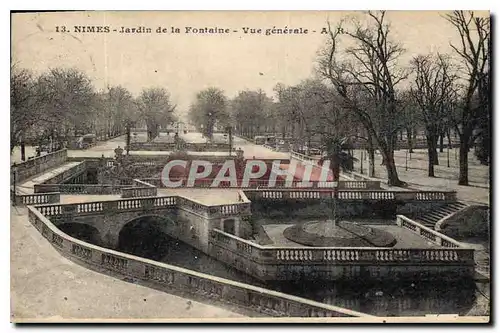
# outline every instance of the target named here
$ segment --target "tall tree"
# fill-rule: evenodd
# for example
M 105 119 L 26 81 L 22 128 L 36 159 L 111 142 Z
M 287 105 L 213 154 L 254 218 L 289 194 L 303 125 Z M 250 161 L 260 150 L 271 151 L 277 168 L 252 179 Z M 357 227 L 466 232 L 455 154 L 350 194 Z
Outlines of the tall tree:
M 262 90 L 254 91 L 245 90 L 247 91 L 242 91 L 234 98 L 229 102 L 231 113 L 232 121 L 236 126 L 238 132 L 247 136 L 252 137 L 258 134 L 262 134 L 262 131 L 266 132 L 268 128 L 266 125 L 269 118 L 270 110 L 272 105 L 272 101 Z
M 199 92 L 196 96 L 196 100 L 191 106 L 189 112 L 189 116 L 191 120 L 202 132 L 211 141 L 213 137 L 213 131 L 216 124 L 224 127 L 228 125 L 230 121 L 229 114 L 227 108 L 228 104 L 223 91 L 214 87 L 209 88 Z
M 365 128 L 370 137 L 374 140 L 382 155 L 387 172 L 389 186 L 400 186 L 404 184 L 399 179 L 394 159 L 394 152 L 397 134 L 400 129 L 398 104 L 396 98 L 396 86 L 407 77 L 406 72 L 396 64 L 404 51 L 401 45 L 389 39 L 390 27 L 386 22 L 385 11 L 378 13 L 367 12 L 367 25 L 363 25 L 358 21 L 354 21 L 353 27 L 344 27 L 343 21 L 334 30 L 329 26 L 329 40 L 319 59 L 319 73 L 333 85 L 342 100 L 342 107 L 354 113 Z M 341 49 L 340 39 L 349 39 L 343 43 L 345 49 Z M 361 98 L 365 98 L 365 104 Z
M 143 90 L 137 100 L 136 105 L 141 118 L 145 121 L 148 133 L 148 141 L 150 141 L 157 137 L 161 126 L 165 127 L 172 123 L 175 119 L 174 113 L 176 106 L 171 103 L 169 92 L 165 88 L 155 87 Z
M 491 67 L 490 64 L 490 21 L 489 17 L 480 17 L 471 11 L 454 11 L 445 18 L 455 27 L 460 39 L 460 43 L 455 45 L 451 45 L 453 49 L 460 59 L 464 69 L 459 73 L 465 84 L 460 99 L 459 111 L 452 120 L 460 139 L 459 162 L 459 185 L 469 185 L 468 174 L 468 152 L 474 140 L 474 130 L 477 126 L 479 117 L 484 109 L 489 108 L 489 104 L 488 98 L 481 98 L 480 95 L 486 91 L 489 85 L 488 79 L 486 79 Z
M 440 54 L 435 56 L 429 55 L 425 56 L 421 55 L 414 57 L 412 61 L 412 68 L 415 75 L 414 84 L 411 88 L 411 94 L 418 107 L 425 125 L 428 150 L 428 177 L 434 177 L 434 165 L 438 165 L 438 155 L 437 151 L 438 139 L 445 130 L 448 125 L 447 120 L 450 116 L 450 103 L 455 90 L 455 84 L 456 78 L 452 71 L 450 62 L 448 58 Z
M 96 93 L 90 79 L 82 72 L 76 69 L 72 69 L 54 68 L 43 74 L 38 78 L 37 85 L 41 95 L 46 96 L 43 103 L 39 105 L 40 114 L 39 121 L 43 123 L 46 131 L 45 136 L 54 140 L 61 140 L 69 135 L 72 130 L 75 136 L 80 132 L 90 132 L 95 130 L 96 120 Z
M 139 118 L 139 114 L 138 109 L 130 92 L 122 86 L 114 86 L 109 89 L 106 95 L 108 108 L 110 117 L 109 121 L 113 123 L 113 128 L 112 132 L 121 131 L 122 128 L 125 128 L 126 134 L 126 150 L 128 156 L 131 139 L 131 129 Z
M 21 69 L 15 66 L 11 66 L 10 105 L 11 119 L 10 148 L 11 154 L 14 147 L 19 144 L 21 145 L 21 158 L 24 162 L 26 158 L 25 153 L 25 136 L 33 127 L 38 117 L 37 107 L 40 100 L 37 95 L 35 83 L 36 81 L 31 72 L 24 69 Z

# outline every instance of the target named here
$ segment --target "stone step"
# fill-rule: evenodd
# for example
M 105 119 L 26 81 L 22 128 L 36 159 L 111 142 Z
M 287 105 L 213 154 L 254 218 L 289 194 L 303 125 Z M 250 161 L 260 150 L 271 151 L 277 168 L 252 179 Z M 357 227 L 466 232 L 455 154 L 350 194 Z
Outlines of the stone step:
M 436 222 L 441 219 L 441 218 L 445 216 L 444 214 L 440 214 L 436 212 L 431 212 L 426 214 L 423 216 L 429 217 L 427 218 L 432 219 L 436 221 Z
M 446 215 L 452 214 L 458 211 L 458 210 L 447 207 L 445 208 L 440 209 L 448 214 Z
M 467 204 L 460 202 L 455 202 L 448 204 L 448 207 L 459 210 L 464 208 L 468 206 Z
M 430 226 L 434 227 L 436 221 L 433 220 L 425 217 L 421 217 L 417 220 L 419 221 L 426 226 Z

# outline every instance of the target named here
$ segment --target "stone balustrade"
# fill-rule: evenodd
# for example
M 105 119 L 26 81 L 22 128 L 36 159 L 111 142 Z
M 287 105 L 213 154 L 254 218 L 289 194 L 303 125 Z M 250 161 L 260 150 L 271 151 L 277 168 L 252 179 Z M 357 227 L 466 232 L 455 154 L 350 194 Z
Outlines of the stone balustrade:
M 134 179 L 133 182 L 132 187 L 122 188 L 121 198 L 147 197 L 152 197 L 157 196 L 157 190 L 158 190 L 156 186 L 138 179 Z
M 145 198 L 135 198 L 92 202 L 69 204 L 51 205 L 37 206 L 41 213 L 47 216 L 57 216 L 67 214 L 74 214 L 76 213 L 85 215 L 110 213 L 124 211 L 134 211 L 147 209 L 151 210 L 160 209 L 167 207 L 173 207 L 187 210 L 207 218 L 215 218 L 238 215 L 241 216 L 247 216 L 251 214 L 251 204 L 248 200 L 237 204 L 221 205 L 213 205 L 207 206 L 195 200 L 186 198 L 181 196 L 172 196 L 152 197 L 150 196 Z
M 59 166 L 63 164 L 67 161 L 67 149 L 63 149 L 58 151 L 34 158 L 18 164 L 16 164 L 16 182 L 21 182 L 31 177 L 41 173 L 49 169 Z
M 176 148 L 176 144 L 172 142 L 132 142 L 130 145 L 130 151 L 174 151 Z M 183 143 L 182 146 L 187 151 L 196 151 L 229 152 L 230 146 L 228 143 Z
M 407 263 L 415 264 L 438 263 L 445 265 L 455 265 L 459 264 L 474 265 L 473 250 L 459 246 L 452 249 L 434 248 L 427 248 L 423 249 L 417 248 L 369 248 L 357 247 L 339 248 L 317 247 L 286 247 L 264 246 L 245 240 L 233 235 L 214 229 L 210 235 L 215 247 L 228 249 L 236 253 L 242 253 L 242 260 L 248 259 L 266 265 L 301 263 L 327 264 L 336 262 L 346 264 L 369 264 L 388 263 L 397 265 Z M 450 246 L 441 245 L 445 248 Z
M 312 162 L 316 163 L 319 159 L 317 157 L 315 158 L 293 151 L 290 151 L 290 155 L 291 157 L 299 160 L 305 162 Z
M 278 179 L 271 186 L 269 180 L 265 180 L 253 179 L 249 180 L 247 186 L 243 186 L 243 179 L 236 179 L 236 185 L 228 181 L 223 181 L 215 183 L 215 178 L 196 179 L 192 187 L 197 188 L 243 188 L 266 189 L 287 188 L 300 189 L 333 188 L 335 184 L 334 182 L 326 181 L 312 181 L 308 182 L 296 181 L 288 182 Z M 340 190 L 381 190 L 380 181 L 337 181 L 339 191 Z M 142 180 L 161 188 L 165 187 L 165 186 L 160 178 L 148 178 Z M 181 181 L 181 187 L 186 187 L 188 178 L 171 178 L 170 182 L 177 182 Z
M 277 151 L 276 147 L 271 146 L 267 144 L 263 144 L 262 146 L 268 149 L 273 151 Z
M 115 251 L 87 243 L 71 237 L 58 229 L 42 213 L 33 207 L 29 207 L 29 221 L 62 255 L 79 264 L 105 272 L 110 275 L 118 274 L 143 281 L 153 287 L 170 293 L 175 292 L 209 299 L 216 304 L 229 303 L 237 307 L 249 309 L 268 316 L 289 317 L 373 317 L 366 314 L 289 295 L 246 284 L 228 280 L 178 267 Z
M 34 189 L 34 193 L 42 193 L 44 192 L 39 192 L 41 188 L 43 190 L 44 188 L 39 186 L 41 185 L 58 184 L 62 184 L 69 179 L 82 174 L 86 171 L 88 165 L 86 161 L 82 161 L 76 165 L 55 175 L 52 177 L 45 180 L 39 184 L 35 184 Z M 38 187 L 36 185 L 40 185 L 38 186 Z
M 169 207 L 173 208 L 177 207 L 177 196 L 165 196 L 165 197 L 129 199 L 124 199 L 92 202 L 68 204 L 49 205 L 37 206 L 36 207 L 43 215 L 48 217 L 55 216 L 59 216 L 67 214 L 72 214 L 91 215 L 95 214 L 99 215 L 104 213 L 111 214 L 118 212 L 129 211 L 143 211 L 146 209 L 153 211 L 156 209 L 161 209 Z
M 34 184 L 34 193 L 41 193 L 52 192 L 56 191 L 65 194 L 77 194 L 98 195 L 102 195 L 121 194 L 124 188 L 129 188 L 131 185 L 105 184 Z
M 338 200 L 344 200 L 349 201 L 354 200 L 385 201 L 402 201 L 406 202 L 411 201 L 424 202 L 428 201 L 435 202 L 447 202 L 456 200 L 456 192 L 434 191 L 400 191 L 368 190 L 364 191 L 348 190 L 337 191 L 337 196 Z M 334 191 L 325 189 L 305 189 L 301 190 L 297 189 L 245 189 L 246 196 L 250 199 L 268 199 L 272 200 L 277 199 L 317 199 L 332 198 Z
M 34 205 L 47 204 L 60 203 L 60 192 L 52 192 L 50 193 L 42 193 L 15 195 L 16 205 Z
M 415 233 L 428 240 L 440 246 L 448 248 L 465 248 L 462 244 L 455 240 L 439 232 L 425 226 L 403 215 L 397 215 L 397 219 L 396 221 L 397 225 L 403 228 L 410 230 Z

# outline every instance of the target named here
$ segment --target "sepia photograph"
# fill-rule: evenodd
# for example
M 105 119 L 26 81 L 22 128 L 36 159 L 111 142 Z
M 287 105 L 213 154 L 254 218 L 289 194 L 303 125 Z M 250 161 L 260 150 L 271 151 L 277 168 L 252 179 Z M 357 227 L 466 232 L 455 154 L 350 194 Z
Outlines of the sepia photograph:
M 491 13 L 487 11 L 406 11 L 351 11 L 10 11 L 10 323 L 465 323 L 486 324 L 491 323 L 491 227 L 490 208 L 492 148 Z

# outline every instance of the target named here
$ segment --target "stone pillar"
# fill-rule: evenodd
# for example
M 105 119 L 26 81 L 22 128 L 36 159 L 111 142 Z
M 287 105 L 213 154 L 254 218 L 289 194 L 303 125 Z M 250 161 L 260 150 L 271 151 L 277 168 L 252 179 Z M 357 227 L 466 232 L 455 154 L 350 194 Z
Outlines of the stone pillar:
M 104 247 L 106 247 L 112 249 L 117 249 L 119 244 L 119 233 L 109 230 L 103 235 L 101 235 L 101 241 Z

